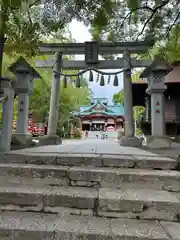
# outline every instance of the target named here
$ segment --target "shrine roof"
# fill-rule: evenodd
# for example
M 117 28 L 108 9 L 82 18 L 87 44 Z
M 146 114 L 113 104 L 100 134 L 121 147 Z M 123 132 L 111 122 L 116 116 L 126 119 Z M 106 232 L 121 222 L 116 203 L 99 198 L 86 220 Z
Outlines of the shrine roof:
M 123 116 L 124 114 L 124 106 L 122 104 L 110 105 L 105 105 L 99 102 L 96 103 L 90 106 L 81 106 L 80 109 L 80 113 L 78 114 L 83 115 L 87 115 L 85 116 L 89 115 L 101 113 L 101 114 L 117 116 Z

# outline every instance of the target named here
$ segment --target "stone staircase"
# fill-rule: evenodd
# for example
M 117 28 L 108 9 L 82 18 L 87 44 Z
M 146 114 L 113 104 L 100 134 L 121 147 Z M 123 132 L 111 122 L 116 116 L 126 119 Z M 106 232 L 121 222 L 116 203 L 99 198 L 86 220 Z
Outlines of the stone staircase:
M 1 156 L 0 167 L 0 240 L 41 240 L 118 240 L 124 239 L 129 240 L 176 240 L 180 239 L 180 178 L 179 166 L 176 160 L 163 157 L 149 156 L 112 155 L 82 154 L 25 154 L 27 155 L 11 153 L 11 154 Z

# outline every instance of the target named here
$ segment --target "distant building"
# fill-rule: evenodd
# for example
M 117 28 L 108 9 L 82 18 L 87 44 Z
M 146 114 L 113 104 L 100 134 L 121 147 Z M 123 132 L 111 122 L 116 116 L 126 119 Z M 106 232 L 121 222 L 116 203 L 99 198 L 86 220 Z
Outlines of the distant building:
M 80 120 L 81 129 L 83 130 L 87 130 L 96 131 L 107 129 L 109 127 L 113 127 L 117 129 L 123 128 L 124 120 L 124 106 L 120 104 L 108 105 L 108 99 L 106 98 L 93 98 L 91 102 L 91 105 L 87 106 L 81 106 L 80 108 L 80 112 L 76 113 L 76 115 Z

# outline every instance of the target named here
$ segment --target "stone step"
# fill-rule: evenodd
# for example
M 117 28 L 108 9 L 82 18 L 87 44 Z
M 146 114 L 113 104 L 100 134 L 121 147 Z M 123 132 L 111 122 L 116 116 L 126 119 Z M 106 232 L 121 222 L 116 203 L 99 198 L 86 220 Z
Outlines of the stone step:
M 100 188 L 100 190 L 81 187 L 61 187 L 39 188 L 36 187 L 30 188 L 26 186 L 16 187 L 0 187 L 0 210 L 25 211 L 55 213 L 64 213 L 76 215 L 84 215 L 120 218 L 139 219 L 154 220 L 175 221 L 179 221 L 180 215 L 180 193 L 172 193 L 165 191 L 160 191 L 145 189 L 118 189 Z
M 159 190 L 176 191 L 180 191 L 180 172 L 176 171 L 166 170 L 154 170 L 118 168 L 104 167 L 92 167 L 88 166 L 80 167 L 58 166 L 52 165 L 19 164 L 9 163 L 10 164 L 0 163 L 0 186 L 4 186 L 4 184 L 15 185 L 25 185 L 42 187 L 47 186 L 73 186 L 92 187 L 101 188 L 99 187 L 118 188 L 145 188 Z
M 68 166 L 87 166 L 92 165 L 90 166 L 106 167 L 127 168 L 131 168 L 154 169 L 162 169 L 166 170 L 171 169 L 176 169 L 178 166 L 177 160 L 165 157 L 152 155 L 153 156 L 131 155 L 112 155 L 104 154 L 106 155 L 98 154 L 60 154 L 44 153 L 46 154 L 40 153 L 24 153 L 26 154 L 18 153 L 11 153 L 9 154 L 5 154 L 0 156 L 0 162 L 9 163 L 17 163 L 40 164 L 48 164 Z
M 145 189 L 127 189 L 125 190 L 105 188 L 99 189 L 98 202 L 98 211 L 97 215 L 104 217 L 137 219 L 156 220 L 175 221 L 179 221 L 180 215 L 180 193 L 173 193 L 165 191 L 161 191 Z
M 69 179 L 67 175 L 67 172 L 70 167 L 68 166 L 43 165 L 28 164 L 0 163 L 0 186 L 3 186 L 8 184 L 9 186 L 13 185 L 14 186 L 25 185 L 41 187 L 54 185 L 61 186 L 68 186 L 69 184 Z
M 59 187 L 39 188 L 35 187 L 31 188 L 28 186 L 13 187 L 5 186 L 0 188 L 0 210 L 24 211 L 47 212 L 67 212 L 72 214 L 83 215 L 93 215 L 96 205 L 96 201 L 98 197 L 98 190 L 94 189 L 79 187 Z
M 180 235 L 180 223 L 176 223 L 152 221 L 140 220 L 116 219 L 109 219 L 94 217 L 86 216 L 68 216 L 64 215 L 36 213 L 22 212 L 10 212 L 6 211 L 1 213 L 0 218 L 0 240 L 9 240 L 11 239 L 16 240 L 20 239 L 29 240 L 44 240 L 42 239 L 51 240 L 63 240 L 67 239 L 72 240 L 78 240 L 83 239 L 90 240 L 94 239 L 99 240 L 118 240 L 122 239 L 130 240 L 134 239 L 139 240 L 178 240 Z
M 180 172 L 176 171 L 164 170 L 156 170 L 134 169 L 126 169 L 104 168 L 97 168 L 88 167 L 84 168 L 80 167 L 73 167 L 67 170 L 67 174 L 70 180 L 70 185 L 81 186 L 99 186 L 103 188 L 140 188 L 172 191 L 173 192 L 180 191 Z

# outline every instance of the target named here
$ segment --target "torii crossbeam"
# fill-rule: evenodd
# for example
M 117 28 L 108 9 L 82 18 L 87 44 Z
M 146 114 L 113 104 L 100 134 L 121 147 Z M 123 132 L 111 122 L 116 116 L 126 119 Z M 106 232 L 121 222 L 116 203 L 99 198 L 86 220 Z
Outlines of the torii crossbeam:
M 98 42 L 98 50 L 99 54 L 118 54 L 123 53 L 126 49 L 127 51 L 127 48 L 130 53 L 136 53 L 138 54 L 146 52 L 148 49 L 152 47 L 154 43 L 151 41 L 144 41 L 140 42 L 114 42 L 116 43 L 108 42 Z M 53 54 L 56 52 L 60 52 L 63 54 L 68 55 L 81 54 L 85 54 L 86 49 L 85 48 L 87 42 L 83 43 L 43 43 L 39 45 L 39 49 L 42 54 Z

